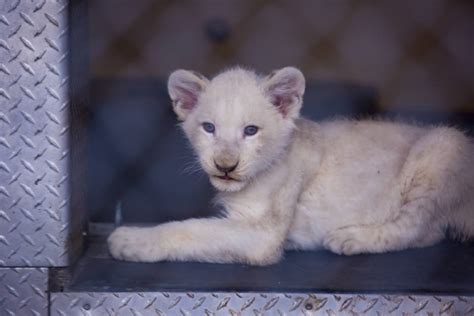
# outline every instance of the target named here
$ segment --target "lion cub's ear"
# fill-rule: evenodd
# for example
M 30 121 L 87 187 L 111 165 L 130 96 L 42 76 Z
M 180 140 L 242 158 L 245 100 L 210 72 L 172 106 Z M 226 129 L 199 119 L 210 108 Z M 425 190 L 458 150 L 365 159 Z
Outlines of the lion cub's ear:
M 168 80 L 168 92 L 173 103 L 173 108 L 179 119 L 184 121 L 190 112 L 196 105 L 200 94 L 209 82 L 205 77 L 198 73 L 185 70 L 175 70 L 170 76 Z
M 294 118 L 298 117 L 302 104 L 302 99 L 305 89 L 305 79 L 301 71 L 293 67 L 286 67 L 275 71 L 266 77 L 262 83 L 265 94 L 269 97 L 270 101 L 284 117 Z

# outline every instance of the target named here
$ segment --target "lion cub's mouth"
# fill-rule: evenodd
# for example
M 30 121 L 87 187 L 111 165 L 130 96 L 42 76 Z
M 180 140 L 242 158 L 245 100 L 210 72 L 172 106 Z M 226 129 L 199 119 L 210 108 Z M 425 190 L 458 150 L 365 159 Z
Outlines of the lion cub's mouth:
M 227 174 L 223 175 L 219 175 L 219 176 L 215 175 L 213 176 L 222 180 L 229 181 L 240 181 L 237 179 L 233 178 Z

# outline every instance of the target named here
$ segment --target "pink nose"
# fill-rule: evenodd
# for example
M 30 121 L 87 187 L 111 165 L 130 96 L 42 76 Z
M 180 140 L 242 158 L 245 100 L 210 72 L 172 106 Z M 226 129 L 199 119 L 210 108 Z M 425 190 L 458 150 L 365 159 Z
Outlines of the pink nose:
M 216 162 L 214 162 L 217 169 L 222 172 L 227 173 L 229 173 L 233 171 L 237 168 L 238 162 L 232 166 L 224 166 L 220 165 Z

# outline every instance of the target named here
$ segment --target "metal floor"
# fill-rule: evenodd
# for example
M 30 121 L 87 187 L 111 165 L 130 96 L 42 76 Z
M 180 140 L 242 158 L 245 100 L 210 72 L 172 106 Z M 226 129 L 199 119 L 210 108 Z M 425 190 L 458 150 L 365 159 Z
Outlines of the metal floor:
M 474 242 L 462 243 L 447 241 L 432 247 L 378 255 L 339 256 L 326 251 L 302 252 L 287 252 L 284 259 L 278 264 L 267 267 L 254 267 L 243 265 L 165 262 L 149 264 L 131 263 L 113 260 L 109 255 L 103 238 L 94 238 L 91 242 L 85 254 L 71 270 L 70 280 L 63 285 L 64 292 L 117 292 L 206 291 L 257 292 L 261 291 L 286 293 L 290 292 L 403 294 L 438 295 L 474 295 Z

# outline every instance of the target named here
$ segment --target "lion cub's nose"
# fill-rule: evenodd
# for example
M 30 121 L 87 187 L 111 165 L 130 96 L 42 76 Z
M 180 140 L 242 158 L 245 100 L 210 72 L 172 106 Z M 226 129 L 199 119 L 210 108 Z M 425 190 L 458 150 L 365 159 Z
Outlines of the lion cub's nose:
M 224 173 L 229 173 L 233 171 L 237 168 L 238 162 L 235 164 L 231 166 L 228 166 L 220 165 L 216 162 L 214 161 L 216 168 L 220 171 Z

